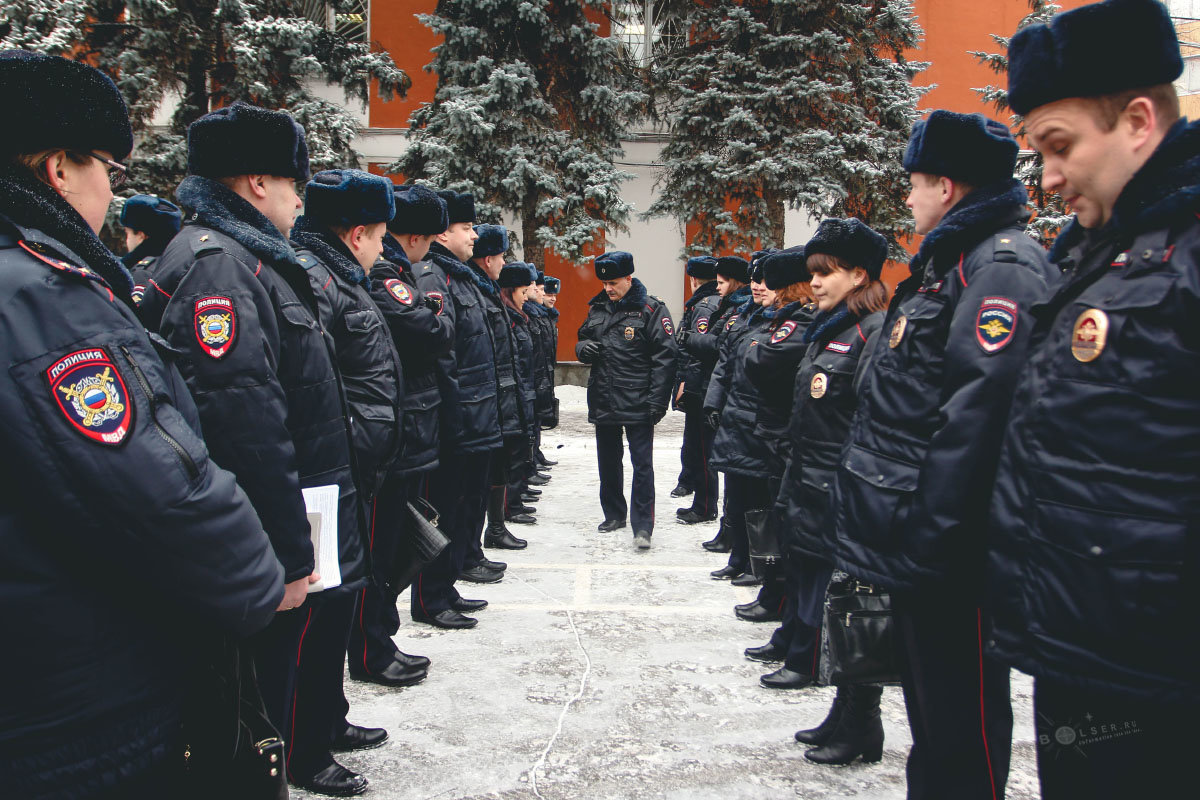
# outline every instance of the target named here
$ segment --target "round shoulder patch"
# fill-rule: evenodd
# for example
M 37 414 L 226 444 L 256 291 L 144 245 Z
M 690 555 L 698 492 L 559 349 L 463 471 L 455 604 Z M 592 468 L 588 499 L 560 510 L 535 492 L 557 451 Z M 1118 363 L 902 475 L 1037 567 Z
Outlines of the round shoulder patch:
M 796 322 L 790 320 L 781 324 L 772 334 L 769 341 L 773 344 L 781 342 L 790 337 L 795 330 L 797 326 Z
M 194 331 L 202 351 L 213 359 L 223 358 L 232 348 L 235 342 L 237 330 L 236 315 L 231 298 L 220 296 L 213 296 L 196 299 L 194 309 Z
M 101 444 L 113 446 L 121 444 L 131 428 L 132 407 L 124 381 L 108 353 L 102 347 L 74 352 L 61 358 L 47 369 L 46 375 L 57 406 L 75 430 L 89 439 Z
M 709 317 L 702 317 L 697 319 L 695 327 L 697 332 L 703 334 L 707 333 L 709 325 Z
M 398 279 L 389 279 L 384 282 L 385 287 L 391 296 L 400 303 L 407 306 L 411 306 L 413 299 L 411 291 L 408 286 Z
M 667 317 L 664 316 L 661 321 L 662 321 L 662 327 L 669 337 L 674 335 L 673 326 L 671 320 Z

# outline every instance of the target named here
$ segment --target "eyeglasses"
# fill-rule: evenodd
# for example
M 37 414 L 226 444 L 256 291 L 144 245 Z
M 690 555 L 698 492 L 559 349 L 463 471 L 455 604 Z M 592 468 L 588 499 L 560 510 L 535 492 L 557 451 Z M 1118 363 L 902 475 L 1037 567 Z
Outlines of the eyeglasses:
M 128 168 L 127 166 L 89 151 L 84 154 L 94 158 L 105 164 L 108 168 L 107 175 L 111 190 L 116 190 L 122 187 L 126 183 L 128 175 Z

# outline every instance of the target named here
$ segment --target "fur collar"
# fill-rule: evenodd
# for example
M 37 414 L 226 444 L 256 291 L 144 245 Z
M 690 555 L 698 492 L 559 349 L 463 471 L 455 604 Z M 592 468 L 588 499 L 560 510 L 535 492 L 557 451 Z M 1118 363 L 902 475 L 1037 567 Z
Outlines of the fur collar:
M 408 258 L 406 253 L 396 240 L 389 234 L 385 234 L 383 241 L 383 257 L 398 267 L 402 271 L 411 271 L 411 263 Z
M 806 344 L 815 341 L 822 341 L 836 335 L 858 320 L 847 308 L 843 302 L 829 312 L 819 312 L 805 332 L 803 340 Z
M 1174 124 L 1153 154 L 1123 189 L 1115 204 L 1112 217 L 1109 223 L 1126 245 L 1139 233 L 1166 225 L 1170 219 L 1182 212 L 1194 209 L 1200 201 L 1200 121 L 1179 120 Z M 1050 252 L 1051 261 L 1058 261 L 1089 233 L 1073 217 L 1070 223 L 1058 236 Z
M 176 190 L 176 198 L 185 209 L 194 213 L 194 223 L 215 229 L 233 239 L 257 257 L 272 263 L 288 263 L 299 267 L 294 250 L 273 223 L 248 202 L 218 181 L 192 175 L 185 178 Z
M 546 314 L 550 319 L 555 320 L 559 319 L 559 312 L 557 308 L 543 307 Z
M 439 266 L 447 275 L 463 281 L 473 282 L 485 295 L 494 297 L 498 295 L 498 290 L 495 284 L 484 275 L 465 264 L 438 242 L 433 242 L 427 258 Z
M 149 257 L 160 257 L 171 240 L 169 239 L 162 240 L 146 239 L 131 251 L 120 258 L 121 262 L 129 269 L 133 269 L 142 259 Z
M 0 172 L 0 213 L 20 229 L 20 239 L 44 244 L 66 260 L 86 265 L 102 278 L 122 301 L 133 308 L 131 297 L 133 283 L 128 271 L 116 256 L 103 244 L 76 210 L 54 190 L 32 176 L 11 168 L 2 168 Z
M 547 316 L 544 307 L 539 303 L 528 300 L 527 299 L 523 305 L 523 309 L 527 316 L 534 317 L 543 318 Z
M 704 299 L 718 294 L 717 284 L 715 280 L 706 282 L 699 286 L 689 299 L 685 303 L 685 309 L 691 309 L 699 302 Z
M 922 274 L 929 262 L 940 256 L 939 263 L 947 271 L 957 257 L 1000 228 L 1015 223 L 1024 223 L 1029 219 L 1027 190 L 1020 181 L 1015 179 L 985 186 L 970 193 L 951 209 L 935 228 L 926 235 L 909 268 L 913 275 Z
M 614 303 L 614 310 L 642 310 L 649 296 L 646 288 L 639 279 L 633 277 L 631 287 L 624 297 Z M 608 302 L 608 298 L 603 290 L 589 301 L 589 305 L 602 305 Z
M 368 276 L 351 254 L 347 246 L 332 232 L 314 224 L 306 216 L 301 216 L 296 221 L 290 237 L 295 247 L 309 250 L 326 266 L 343 280 L 370 289 L 370 282 Z
M 751 290 L 749 286 L 743 286 L 727 295 L 720 300 L 714 316 L 719 318 L 725 314 L 731 307 L 739 310 L 743 303 L 751 297 Z
M 800 301 L 794 301 L 778 308 L 764 308 L 763 313 L 764 318 L 771 320 L 779 319 L 781 322 L 802 315 L 806 308 L 810 303 L 801 299 Z

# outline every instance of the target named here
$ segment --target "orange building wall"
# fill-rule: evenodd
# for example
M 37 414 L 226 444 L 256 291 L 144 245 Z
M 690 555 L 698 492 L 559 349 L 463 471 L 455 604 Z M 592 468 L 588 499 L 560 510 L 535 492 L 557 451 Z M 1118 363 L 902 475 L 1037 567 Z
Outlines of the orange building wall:
M 437 0 L 387 0 L 372 3 L 370 22 L 370 37 L 373 44 L 388 52 L 397 66 L 411 78 L 413 84 L 406 98 L 385 102 L 373 90 L 369 105 L 370 126 L 376 128 L 407 128 L 410 114 L 423 103 L 432 101 L 437 85 L 437 76 L 423 69 L 434 59 L 431 50 L 440 40 L 416 18 L 418 14 L 434 13 Z

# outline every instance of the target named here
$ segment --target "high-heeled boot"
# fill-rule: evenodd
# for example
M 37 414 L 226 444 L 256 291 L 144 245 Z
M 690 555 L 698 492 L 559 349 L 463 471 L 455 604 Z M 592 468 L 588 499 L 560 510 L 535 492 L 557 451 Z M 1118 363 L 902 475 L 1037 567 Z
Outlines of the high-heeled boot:
M 881 761 L 884 733 L 880 717 L 881 687 L 868 685 L 847 686 L 846 706 L 840 723 L 831 737 L 823 746 L 806 751 L 805 758 L 816 763 L 846 765 L 861 756 L 865 764 Z
M 845 708 L 846 687 L 838 687 L 837 692 L 826 718 L 816 727 L 798 731 L 794 734 L 794 738 L 798 742 L 819 747 L 826 744 L 832 736 L 841 721 Z
M 490 488 L 487 505 L 487 517 L 488 523 L 484 532 L 483 545 L 492 548 L 516 550 L 527 548 L 527 541 L 514 536 L 505 525 L 505 499 L 506 487 L 503 485 Z

